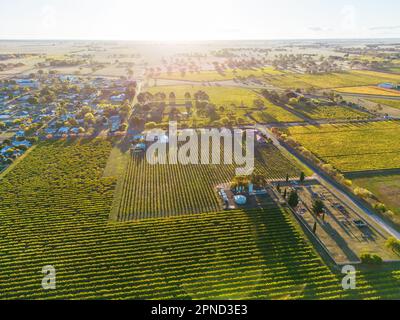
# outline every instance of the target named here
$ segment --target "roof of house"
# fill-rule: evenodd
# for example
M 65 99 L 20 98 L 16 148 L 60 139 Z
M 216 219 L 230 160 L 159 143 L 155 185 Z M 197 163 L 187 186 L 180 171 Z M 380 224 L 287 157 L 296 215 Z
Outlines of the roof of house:
M 61 133 L 68 133 L 69 132 L 69 128 L 67 127 L 61 127 L 58 132 Z

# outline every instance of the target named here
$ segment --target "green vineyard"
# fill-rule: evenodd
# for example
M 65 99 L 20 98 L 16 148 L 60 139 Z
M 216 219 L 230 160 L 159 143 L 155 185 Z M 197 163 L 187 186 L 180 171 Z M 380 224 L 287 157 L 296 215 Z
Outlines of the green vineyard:
M 216 186 L 225 183 L 229 183 L 235 175 L 236 165 L 157 165 L 150 165 L 143 156 L 131 156 L 116 195 L 116 208 L 118 221 L 124 221 L 192 214 L 221 211 L 221 204 L 216 191 Z M 263 175 L 269 179 L 285 179 L 287 174 L 291 177 L 299 177 L 300 171 L 271 144 L 257 149 L 255 164 L 255 173 Z
M 400 298 L 400 271 L 373 271 L 358 273 L 357 290 L 344 292 L 340 284 L 340 274 L 333 273 L 321 260 L 296 226 L 289 214 L 271 202 L 262 209 L 188 215 L 129 222 L 108 222 L 116 179 L 102 177 L 111 148 L 111 142 L 103 140 L 84 140 L 72 142 L 43 142 L 0 181 L 0 299 L 231 299 L 277 299 Z M 53 265 L 57 272 L 57 289 L 45 292 L 41 286 L 42 266 Z

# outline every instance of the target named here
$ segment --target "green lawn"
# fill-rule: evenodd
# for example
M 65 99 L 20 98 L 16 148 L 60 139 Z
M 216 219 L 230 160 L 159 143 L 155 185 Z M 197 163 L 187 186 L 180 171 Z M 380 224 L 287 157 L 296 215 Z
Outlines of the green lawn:
M 193 99 L 194 94 L 199 91 L 204 91 L 210 96 L 210 103 L 217 105 L 217 111 L 221 118 L 226 117 L 234 121 L 235 117 L 243 117 L 248 122 L 252 122 L 245 116 L 249 113 L 256 111 L 254 107 L 254 100 L 260 99 L 264 102 L 265 110 L 262 111 L 268 115 L 269 122 L 280 122 L 301 121 L 301 119 L 280 107 L 275 105 L 263 98 L 256 92 L 252 90 L 236 87 L 182 85 L 180 86 L 161 86 L 149 88 L 146 90 L 153 94 L 160 92 L 165 93 L 168 97 L 171 92 L 174 92 L 177 98 L 176 103 L 183 105 L 185 101 L 184 97 L 186 92 L 190 93 Z M 203 121 L 205 125 L 209 125 L 206 120 L 199 118 L 198 121 Z M 164 114 L 168 115 L 168 109 L 166 109 Z M 168 117 L 163 119 L 167 121 Z M 224 109 L 221 111 L 220 107 Z M 166 102 L 168 103 L 168 98 Z

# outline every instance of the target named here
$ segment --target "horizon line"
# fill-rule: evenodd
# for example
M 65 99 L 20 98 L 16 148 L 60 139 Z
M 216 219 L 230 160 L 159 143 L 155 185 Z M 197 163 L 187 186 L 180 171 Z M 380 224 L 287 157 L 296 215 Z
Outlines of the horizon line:
M 0 41 L 13 41 L 17 42 L 30 41 L 74 41 L 105 42 L 229 42 L 236 41 L 240 42 L 247 41 L 249 42 L 254 41 L 340 41 L 363 40 L 374 40 L 378 41 L 385 40 L 400 40 L 400 35 L 395 37 L 372 37 L 344 38 L 302 38 L 273 38 L 243 39 L 203 39 L 189 40 L 185 39 L 175 40 L 149 39 L 150 40 L 136 39 L 94 39 L 86 38 L 88 39 L 60 38 L 0 38 Z

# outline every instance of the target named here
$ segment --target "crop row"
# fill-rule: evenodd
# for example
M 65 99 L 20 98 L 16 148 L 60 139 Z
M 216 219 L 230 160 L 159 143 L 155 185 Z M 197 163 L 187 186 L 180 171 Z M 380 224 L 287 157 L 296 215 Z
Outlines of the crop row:
M 173 299 L 211 299 L 220 298 L 243 299 L 293 299 L 298 298 L 321 299 L 348 298 L 399 298 L 399 271 L 360 273 L 356 292 L 346 292 L 341 289 L 340 278 L 325 266 L 294 225 L 289 215 L 271 203 L 262 209 L 195 214 L 128 222 L 109 222 L 108 217 L 112 203 L 115 180 L 102 177 L 111 145 L 107 140 L 68 142 L 48 142 L 40 145 L 2 180 L 0 187 L 0 299 Z M 41 268 L 46 265 L 53 265 L 57 272 L 57 290 L 45 292 L 41 287 Z

